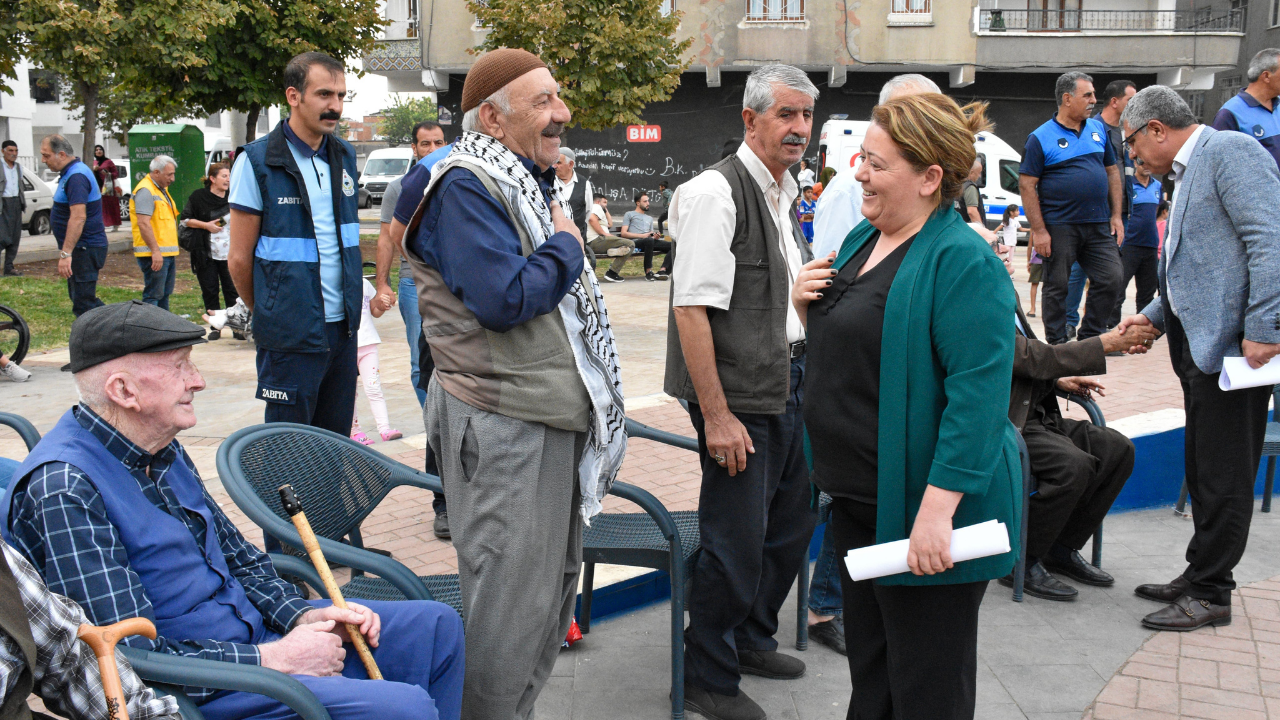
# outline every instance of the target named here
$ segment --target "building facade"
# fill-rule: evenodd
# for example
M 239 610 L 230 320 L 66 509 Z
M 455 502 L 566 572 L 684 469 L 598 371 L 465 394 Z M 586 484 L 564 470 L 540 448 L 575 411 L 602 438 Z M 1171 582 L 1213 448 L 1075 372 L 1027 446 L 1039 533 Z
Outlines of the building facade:
M 998 136 L 1021 149 L 1029 132 L 1054 113 L 1053 80 L 1068 69 L 1093 73 L 1098 90 L 1113 79 L 1128 78 L 1143 86 L 1160 83 L 1194 94 L 1214 89 L 1220 75 L 1238 73 L 1246 17 L 1235 0 L 1010 0 L 665 0 L 682 15 L 677 38 L 693 40 L 686 57 L 691 62 L 671 100 L 650 105 L 643 114 L 645 124 L 660 126 L 660 140 L 652 141 L 652 133 L 629 134 L 626 126 L 598 132 L 570 128 L 564 143 L 578 152 L 578 166 L 619 206 L 628 205 L 637 190 L 652 190 L 665 178 L 673 188 L 719 158 L 725 142 L 741 135 L 741 102 L 746 74 L 755 67 L 779 61 L 806 69 L 822 93 L 816 107 L 815 126 L 836 113 L 855 119 L 867 117 L 882 84 L 893 75 L 909 72 L 925 73 L 959 101 L 988 100 Z M 474 58 L 466 50 L 482 43 L 485 32 L 461 0 L 417 0 L 412 33 L 386 38 L 364 61 L 364 69 L 387 77 L 390 92 L 435 91 L 440 106 L 458 119 L 462 82 Z

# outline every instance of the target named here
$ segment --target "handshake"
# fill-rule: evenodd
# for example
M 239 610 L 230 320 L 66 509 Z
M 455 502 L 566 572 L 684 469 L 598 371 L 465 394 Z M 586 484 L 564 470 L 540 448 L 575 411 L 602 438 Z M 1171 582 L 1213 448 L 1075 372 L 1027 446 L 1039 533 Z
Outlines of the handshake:
M 1105 352 L 1123 352 L 1127 354 L 1141 354 L 1146 352 L 1151 348 L 1153 343 L 1162 333 L 1148 323 L 1139 324 L 1135 318 L 1127 318 L 1119 326 L 1100 336 Z M 1147 320 L 1142 316 L 1135 316 L 1142 319 Z

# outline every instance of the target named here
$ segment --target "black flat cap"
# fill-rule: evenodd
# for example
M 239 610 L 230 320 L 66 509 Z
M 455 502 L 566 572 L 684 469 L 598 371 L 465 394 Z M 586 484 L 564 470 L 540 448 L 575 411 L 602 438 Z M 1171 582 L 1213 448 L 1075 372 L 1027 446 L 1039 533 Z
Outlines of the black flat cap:
M 72 373 L 134 353 L 153 353 L 176 349 L 206 342 L 203 328 L 166 310 L 135 300 L 94 308 L 75 320 L 71 329 L 69 347 Z

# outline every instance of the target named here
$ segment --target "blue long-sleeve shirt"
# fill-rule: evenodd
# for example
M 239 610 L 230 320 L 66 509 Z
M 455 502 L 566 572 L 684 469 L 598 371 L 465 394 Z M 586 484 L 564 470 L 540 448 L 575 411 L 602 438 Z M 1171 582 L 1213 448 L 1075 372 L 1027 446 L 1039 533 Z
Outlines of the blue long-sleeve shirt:
M 519 235 L 504 208 L 474 175 L 461 167 L 448 170 L 429 201 L 420 224 L 407 246 L 426 264 L 438 271 L 449 290 L 474 314 L 482 327 L 495 332 L 505 332 L 534 318 L 553 311 L 584 269 L 584 252 L 577 239 L 567 232 L 557 232 L 527 257 L 523 256 Z M 520 158 L 525 167 L 539 177 L 539 186 L 550 202 L 548 181 L 531 160 Z

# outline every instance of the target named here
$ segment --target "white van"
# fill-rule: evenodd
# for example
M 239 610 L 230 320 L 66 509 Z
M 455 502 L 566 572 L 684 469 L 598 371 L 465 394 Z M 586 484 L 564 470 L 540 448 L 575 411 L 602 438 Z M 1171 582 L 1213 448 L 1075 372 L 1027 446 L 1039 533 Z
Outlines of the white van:
M 380 204 L 384 193 L 389 182 L 406 174 L 413 163 L 413 152 L 411 148 L 385 148 L 374 150 L 369 154 L 359 179 L 360 195 L 360 208 L 368 207 L 375 203 Z
M 1021 157 L 1013 148 L 997 136 L 989 132 L 982 132 L 976 137 L 975 148 L 984 165 L 984 177 L 979 181 L 988 228 L 994 229 L 1001 223 L 1005 209 L 1011 203 L 1019 205 L 1019 241 L 1025 242 L 1029 234 L 1029 225 L 1022 209 L 1018 184 Z M 819 155 L 817 172 L 819 177 L 825 167 L 833 167 L 839 172 L 853 169 L 859 156 L 861 144 L 870 123 L 866 121 L 854 121 L 833 118 L 824 123 L 819 140 Z
M 229 136 L 216 136 L 206 135 L 205 142 L 206 163 L 204 169 L 204 177 L 207 177 L 209 167 L 215 163 L 228 161 L 235 149 Z

